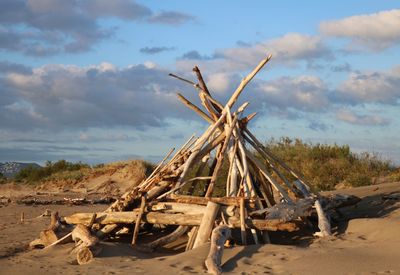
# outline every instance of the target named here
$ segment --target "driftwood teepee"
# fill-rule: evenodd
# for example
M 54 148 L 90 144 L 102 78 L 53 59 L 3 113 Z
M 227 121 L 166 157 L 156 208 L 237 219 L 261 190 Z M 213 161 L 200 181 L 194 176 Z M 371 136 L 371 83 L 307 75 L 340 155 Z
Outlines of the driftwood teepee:
M 243 79 L 225 105 L 213 98 L 204 81 L 200 71 L 196 66 L 193 70 L 198 78 L 198 84 L 172 74 L 175 78 L 189 83 L 197 89 L 205 112 L 178 93 L 179 99 L 209 123 L 207 130 L 196 139 L 193 135 L 174 155 L 172 149 L 155 169 L 149 177 L 126 193 L 102 213 L 78 213 L 61 219 L 68 224 L 90 225 L 90 229 L 100 238 L 112 237 L 123 232 L 132 234 L 132 244 L 141 249 L 152 250 L 175 240 L 188 232 L 186 249 L 190 250 L 201 245 L 209 240 L 212 231 L 215 226 L 224 237 L 227 227 L 219 228 L 217 224 L 224 224 L 231 228 L 237 228 L 236 243 L 269 243 L 268 231 L 284 230 L 289 231 L 297 230 L 304 219 L 316 210 L 318 217 L 320 231 L 316 235 L 325 236 L 330 235 L 330 225 L 324 212 L 336 206 L 337 198 L 329 200 L 311 192 L 304 179 L 296 172 L 265 148 L 246 126 L 255 114 L 242 115 L 248 104 L 247 102 L 235 109 L 234 105 L 246 86 L 272 57 L 268 56 L 247 76 Z M 146 224 L 161 225 L 170 229 L 168 234 L 149 243 L 144 243 L 138 239 L 139 233 L 151 230 Z M 217 180 L 221 181 L 224 160 L 228 168 L 227 176 L 223 178 L 225 196 L 214 196 Z M 195 196 L 194 191 L 197 185 L 204 186 L 203 192 Z M 215 250 L 221 246 L 214 245 Z

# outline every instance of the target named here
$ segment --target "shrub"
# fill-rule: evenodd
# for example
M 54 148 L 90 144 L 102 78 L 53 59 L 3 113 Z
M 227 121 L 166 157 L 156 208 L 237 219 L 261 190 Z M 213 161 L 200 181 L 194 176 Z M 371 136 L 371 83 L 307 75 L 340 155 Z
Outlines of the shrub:
M 65 160 L 60 160 L 56 162 L 46 161 L 46 162 L 44 167 L 38 167 L 28 166 L 22 169 L 15 175 L 14 179 L 17 181 L 22 181 L 26 182 L 31 183 L 37 182 L 45 179 L 57 173 L 68 171 L 76 171 L 80 170 L 84 168 L 89 168 L 90 166 L 86 164 L 79 162 L 75 163 L 69 162 Z
M 265 146 L 274 154 L 281 159 L 296 171 L 302 173 L 305 178 L 314 190 L 333 190 L 337 184 L 341 183 L 351 186 L 358 186 L 369 185 L 373 183 L 375 178 L 391 175 L 395 171 L 395 167 L 388 161 L 381 160 L 376 154 L 366 153 L 357 154 L 350 151 L 350 147 L 346 145 L 313 144 L 304 142 L 299 139 L 292 140 L 286 137 L 278 140 L 271 139 Z M 291 180 L 295 180 L 289 173 L 284 174 Z

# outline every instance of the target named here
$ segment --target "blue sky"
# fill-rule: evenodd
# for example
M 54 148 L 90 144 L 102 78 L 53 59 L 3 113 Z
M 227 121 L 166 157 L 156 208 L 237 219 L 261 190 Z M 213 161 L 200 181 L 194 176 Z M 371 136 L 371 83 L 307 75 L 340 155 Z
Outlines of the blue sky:
M 249 126 L 261 140 L 285 136 L 301 138 L 310 142 L 349 144 L 355 152 L 371 151 L 400 164 L 400 146 L 398 142 L 400 131 L 400 58 L 400 10 L 394 1 L 300 1 L 213 1 L 35 0 L 2 0 L 0 4 L 0 161 L 37 161 L 64 159 L 94 163 L 141 157 L 156 161 L 172 147 L 178 146 L 194 133 L 200 134 L 207 125 L 178 102 L 175 95 L 178 91 L 197 103 L 196 92 L 189 86 L 167 77 L 170 72 L 195 80 L 190 68 L 199 65 L 213 95 L 224 102 L 243 77 L 270 52 L 274 57 L 241 96 L 241 101 L 250 101 L 248 112 L 258 111 L 257 117 Z

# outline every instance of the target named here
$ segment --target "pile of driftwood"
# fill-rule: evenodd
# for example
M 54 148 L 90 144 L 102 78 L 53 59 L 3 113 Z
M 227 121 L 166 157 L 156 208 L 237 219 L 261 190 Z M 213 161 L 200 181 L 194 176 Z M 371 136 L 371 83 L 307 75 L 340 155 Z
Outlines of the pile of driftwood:
M 186 251 L 200 246 L 211 240 L 211 251 L 205 263 L 210 273 L 221 273 L 220 258 L 225 241 L 230 238 L 237 244 L 260 243 L 270 243 L 268 231 L 294 231 L 299 229 L 310 215 L 318 216 L 318 224 L 320 231 L 315 234 L 322 237 L 331 235 L 329 215 L 339 207 L 357 202 L 353 197 L 338 196 L 322 197 L 318 194 L 312 193 L 301 175 L 275 156 L 252 134 L 247 125 L 256 113 L 244 116 L 244 112 L 249 103 L 245 103 L 237 108 L 233 108 L 244 88 L 269 60 L 272 56 L 268 56 L 247 76 L 243 79 L 226 104 L 222 105 L 211 95 L 198 68 L 193 69 L 198 79 L 198 83 L 170 74 L 174 77 L 193 85 L 197 90 L 204 109 L 198 107 L 180 94 L 177 97 L 187 106 L 209 123 L 208 129 L 196 139 L 193 135 L 175 154 L 172 149 L 149 177 L 111 204 L 105 211 L 97 213 L 77 213 L 70 216 L 60 218 L 54 217 L 52 225 L 48 230 L 53 230 L 52 242 L 42 242 L 41 246 L 50 246 L 64 241 L 69 237 L 73 237 L 79 244 L 76 250 L 78 262 L 85 263 L 95 255 L 96 245 L 100 239 L 105 240 L 123 234 L 131 234 L 131 244 L 141 250 L 151 251 L 187 235 Z M 155 230 L 165 232 L 153 241 L 145 243 L 139 237 Z M 57 223 L 77 226 L 65 236 L 57 235 Z M 225 196 L 215 196 L 216 188 L 223 189 Z M 33 245 L 40 243 L 39 239 Z

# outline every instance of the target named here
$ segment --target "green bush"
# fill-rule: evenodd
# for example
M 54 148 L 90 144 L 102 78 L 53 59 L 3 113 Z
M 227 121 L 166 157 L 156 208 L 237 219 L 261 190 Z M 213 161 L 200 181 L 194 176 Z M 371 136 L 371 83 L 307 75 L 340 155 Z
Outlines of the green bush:
M 14 178 L 16 181 L 32 183 L 40 181 L 50 177 L 55 174 L 67 171 L 77 171 L 83 168 L 89 168 L 90 166 L 86 164 L 79 162 L 75 163 L 69 162 L 65 160 L 60 160 L 56 162 L 47 161 L 44 167 L 38 167 L 28 166 L 22 169 L 16 174 Z
M 333 190 L 337 184 L 341 183 L 350 186 L 358 186 L 369 185 L 373 183 L 375 178 L 391 175 L 395 171 L 395 167 L 388 161 L 380 159 L 377 155 L 369 153 L 364 153 L 358 154 L 351 152 L 350 147 L 346 145 L 313 144 L 304 142 L 299 139 L 292 140 L 286 137 L 278 140 L 271 139 L 265 146 L 274 154 L 281 159 L 296 171 L 301 173 L 314 190 Z M 291 180 L 295 180 L 289 173 L 284 174 Z

